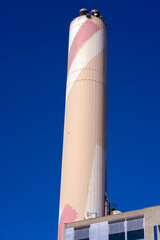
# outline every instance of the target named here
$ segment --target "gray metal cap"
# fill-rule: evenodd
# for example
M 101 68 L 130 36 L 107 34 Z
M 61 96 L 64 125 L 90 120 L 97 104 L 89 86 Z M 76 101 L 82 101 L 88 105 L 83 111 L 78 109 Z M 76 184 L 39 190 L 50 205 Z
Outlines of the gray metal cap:
M 84 8 L 82 8 L 81 10 L 80 8 L 79 14 L 80 16 L 85 15 L 88 13 L 88 10 Z
M 98 10 L 94 9 L 91 11 L 91 15 L 93 15 L 97 17 L 101 16 L 100 15 L 100 12 Z

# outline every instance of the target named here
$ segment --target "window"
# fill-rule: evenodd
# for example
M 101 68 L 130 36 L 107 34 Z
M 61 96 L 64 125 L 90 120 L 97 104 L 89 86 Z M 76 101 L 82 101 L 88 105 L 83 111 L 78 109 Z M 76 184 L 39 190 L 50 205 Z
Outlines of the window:
M 109 226 L 109 240 L 125 240 L 125 234 L 124 221 L 121 222 L 114 223 L 110 223 Z
M 136 230 L 127 232 L 127 240 L 137 240 L 144 239 L 144 229 L 139 229 L 141 230 Z
M 75 236 L 74 240 L 89 240 L 89 227 L 84 228 L 76 229 L 75 230 Z
M 135 240 L 144 239 L 144 218 L 139 218 L 137 219 L 133 219 L 129 220 L 128 218 L 127 225 L 127 240 Z

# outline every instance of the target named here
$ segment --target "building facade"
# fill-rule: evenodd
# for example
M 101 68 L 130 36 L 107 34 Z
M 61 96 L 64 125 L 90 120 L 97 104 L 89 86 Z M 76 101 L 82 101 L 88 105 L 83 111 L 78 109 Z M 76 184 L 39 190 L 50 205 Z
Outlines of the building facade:
M 64 240 L 141 240 L 160 240 L 160 205 L 155 207 L 147 208 L 130 212 L 122 213 L 114 215 L 104 216 L 106 217 L 97 218 L 70 223 L 65 224 L 64 236 Z

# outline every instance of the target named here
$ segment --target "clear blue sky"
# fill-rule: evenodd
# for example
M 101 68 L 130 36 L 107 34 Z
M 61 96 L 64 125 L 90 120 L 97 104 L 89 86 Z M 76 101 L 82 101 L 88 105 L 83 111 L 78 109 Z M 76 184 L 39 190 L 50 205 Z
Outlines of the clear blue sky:
M 116 204 L 123 211 L 133 210 L 160 204 L 160 68 L 160 2 L 156 0 L 126 1 L 122 0 L 102 1 L 73 1 L 25 1 L 2 1 L 0 9 L 0 240 L 56 240 L 59 202 L 60 180 L 63 133 L 65 90 L 67 66 L 68 36 L 69 23 L 73 18 L 78 16 L 79 9 L 86 6 L 89 10 L 96 8 L 100 10 L 108 25 L 108 70 L 107 109 L 108 117 L 107 121 L 108 193 L 110 200 Z

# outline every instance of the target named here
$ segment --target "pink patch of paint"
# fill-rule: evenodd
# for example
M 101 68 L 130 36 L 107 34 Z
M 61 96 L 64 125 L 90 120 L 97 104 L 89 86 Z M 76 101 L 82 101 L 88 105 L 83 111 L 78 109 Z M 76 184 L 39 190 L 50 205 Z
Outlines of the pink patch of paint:
M 77 214 L 76 210 L 71 207 L 70 205 L 66 205 L 62 213 L 59 224 L 58 235 L 58 240 L 63 240 L 64 232 L 64 223 L 68 223 L 73 222 L 76 220 L 78 214 Z
M 76 56 L 78 52 L 86 41 L 96 32 L 100 29 L 99 27 L 90 20 L 88 19 L 81 27 L 75 37 L 71 46 L 68 59 L 68 74 L 73 60 Z

